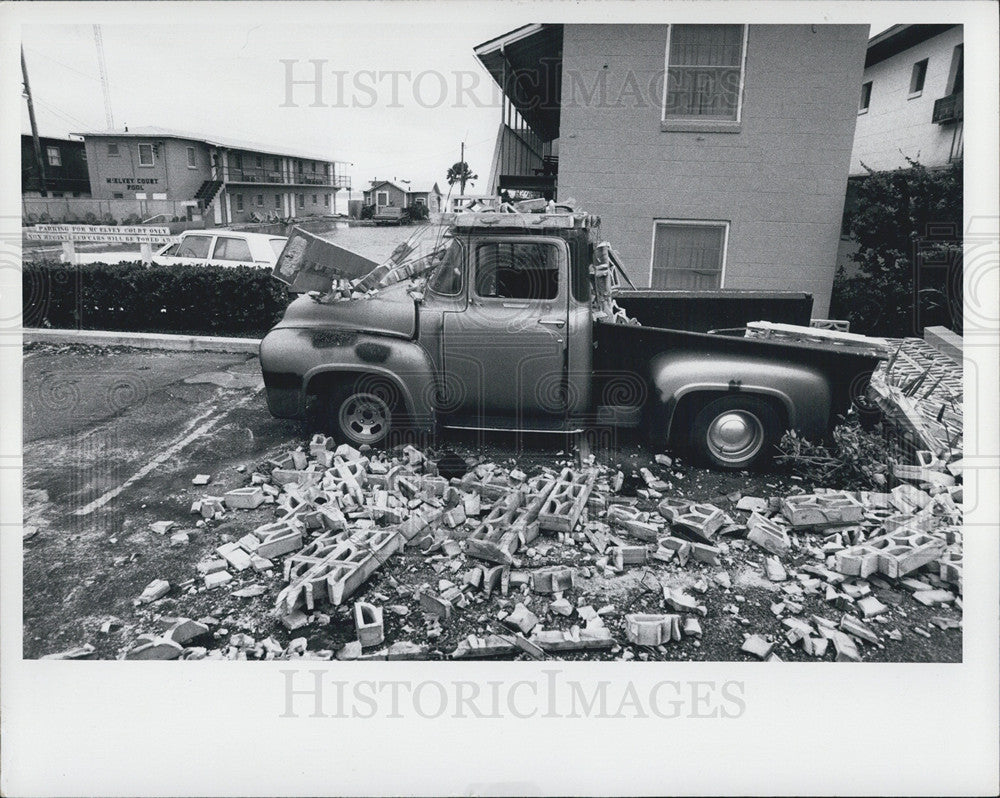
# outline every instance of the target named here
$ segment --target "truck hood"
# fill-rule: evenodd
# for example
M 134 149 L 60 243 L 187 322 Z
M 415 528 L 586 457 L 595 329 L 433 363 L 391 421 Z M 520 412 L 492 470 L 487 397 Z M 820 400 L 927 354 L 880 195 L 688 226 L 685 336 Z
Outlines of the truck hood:
M 343 300 L 322 304 L 304 294 L 289 304 L 282 319 L 275 328 L 301 328 L 350 330 L 413 339 L 416 333 L 416 307 L 413 298 L 407 293 L 408 283 L 400 283 L 381 290 L 376 294 L 367 299 Z

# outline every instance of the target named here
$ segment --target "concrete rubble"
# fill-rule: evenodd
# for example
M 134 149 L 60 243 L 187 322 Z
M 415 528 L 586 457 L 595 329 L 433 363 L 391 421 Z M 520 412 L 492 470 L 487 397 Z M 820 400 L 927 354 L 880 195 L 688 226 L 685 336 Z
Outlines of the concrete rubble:
M 242 474 L 246 485 L 199 498 L 190 509 L 201 518 L 194 540 L 215 526 L 227 529 L 181 582 L 152 581 L 135 601 L 150 612 L 169 595 L 227 595 L 252 607 L 271 606 L 246 633 L 232 634 L 233 620 L 176 618 L 138 636 L 120 655 L 129 659 L 391 659 L 520 657 L 542 659 L 592 652 L 604 658 L 665 658 L 673 650 L 690 653 L 725 631 L 733 658 L 775 662 L 802 657 L 853 661 L 910 637 L 960 628 L 962 581 L 961 451 L 919 452 L 915 462 L 896 464 L 893 487 L 878 493 L 817 488 L 773 496 L 730 495 L 695 502 L 672 495 L 678 461 L 665 457 L 634 471 L 594 464 L 593 458 L 521 470 L 506 463 L 469 462 L 406 445 L 387 452 L 363 451 L 316 434 L 307 445 L 279 455 Z M 747 611 L 749 594 L 765 596 L 757 602 L 775 625 L 763 630 Z M 338 630 L 342 642 L 313 650 L 308 640 L 319 629 Z M 918 625 L 908 620 L 918 606 L 946 612 Z M 269 624 L 300 636 L 285 646 L 268 633 Z M 169 519 L 149 526 L 158 537 L 172 530 Z

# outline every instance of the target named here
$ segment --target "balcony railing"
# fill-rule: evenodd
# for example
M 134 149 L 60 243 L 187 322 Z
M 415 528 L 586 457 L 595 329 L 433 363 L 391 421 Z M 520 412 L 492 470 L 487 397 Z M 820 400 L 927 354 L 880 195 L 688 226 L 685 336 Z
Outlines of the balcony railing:
M 247 167 L 230 166 L 215 169 L 216 179 L 229 183 L 251 183 L 267 185 L 302 185 L 337 188 L 351 188 L 350 177 L 344 175 L 326 174 L 322 172 L 296 171 L 286 174 L 279 170 L 257 167 Z
M 933 109 L 932 122 L 936 124 L 944 124 L 953 123 L 963 119 L 963 94 L 962 92 L 943 97 L 935 101 Z

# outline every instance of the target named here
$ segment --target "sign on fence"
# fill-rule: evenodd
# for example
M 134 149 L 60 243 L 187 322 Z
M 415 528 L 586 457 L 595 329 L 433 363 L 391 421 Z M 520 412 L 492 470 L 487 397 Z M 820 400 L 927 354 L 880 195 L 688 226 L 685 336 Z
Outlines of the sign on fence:
M 29 240 L 83 242 L 94 243 L 118 243 L 165 244 L 173 240 L 169 227 L 163 226 L 144 226 L 140 225 L 128 226 L 71 224 L 40 224 L 24 230 L 24 238 Z
M 162 245 L 177 240 L 171 233 L 169 227 L 137 225 L 127 226 L 76 224 L 39 224 L 23 230 L 23 235 L 26 240 L 62 242 L 66 262 L 77 264 L 75 247 L 75 243 L 94 243 L 139 244 L 142 261 L 147 264 L 151 263 L 152 253 L 152 245 Z

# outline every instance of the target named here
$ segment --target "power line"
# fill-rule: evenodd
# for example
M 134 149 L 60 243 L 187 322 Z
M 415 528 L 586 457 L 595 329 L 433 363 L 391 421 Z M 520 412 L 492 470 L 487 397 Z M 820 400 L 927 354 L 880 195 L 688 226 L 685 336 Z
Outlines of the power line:
M 40 56 L 71 71 L 95 81 L 100 81 L 99 77 L 86 73 L 61 61 L 60 61 L 41 51 L 34 50 L 33 48 L 27 48 L 29 52 L 31 52 L 33 56 Z

